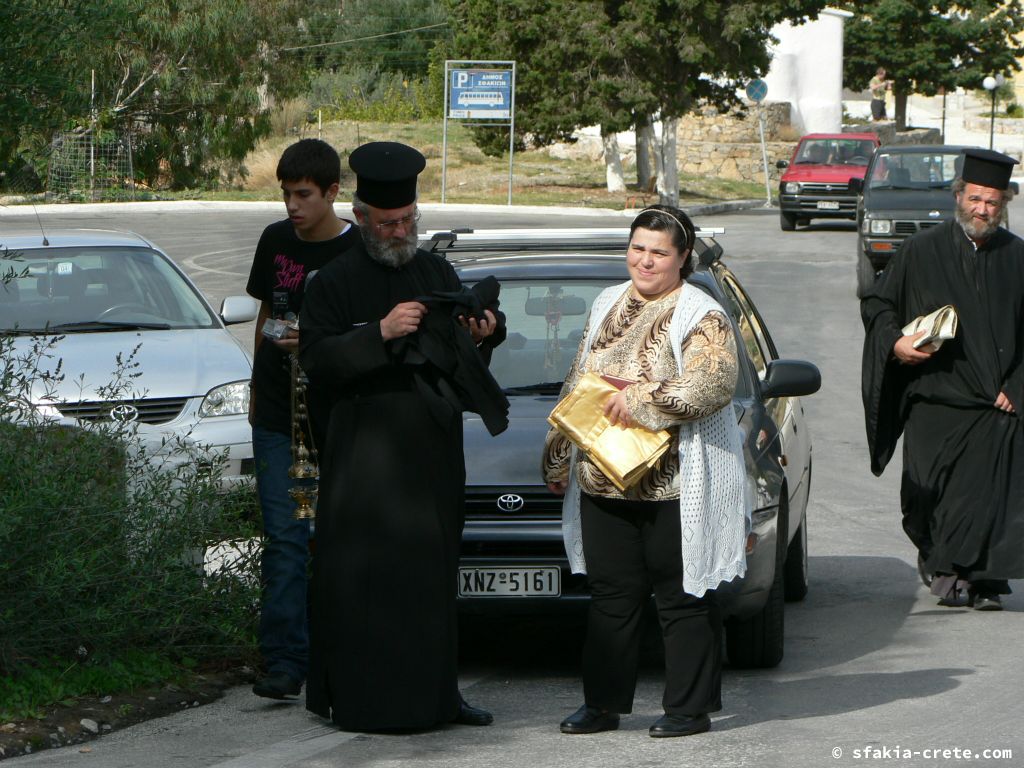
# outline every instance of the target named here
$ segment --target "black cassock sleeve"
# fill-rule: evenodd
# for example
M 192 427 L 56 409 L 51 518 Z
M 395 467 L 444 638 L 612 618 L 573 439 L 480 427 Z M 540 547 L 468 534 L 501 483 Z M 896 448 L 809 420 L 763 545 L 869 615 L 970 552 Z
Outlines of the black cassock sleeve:
M 903 405 L 907 377 L 904 369 L 893 356 L 893 347 L 902 334 L 907 258 L 909 254 L 909 241 L 897 256 L 893 258 L 883 274 L 861 301 L 861 314 L 865 332 L 862 360 L 862 393 L 867 439 L 873 473 L 880 476 L 891 458 L 903 429 L 905 417 Z
M 349 304 L 350 296 L 337 276 L 320 274 L 307 288 L 300 317 L 300 347 L 299 358 L 302 369 L 312 380 L 329 381 L 333 384 L 344 384 L 386 366 L 391 362 L 382 337 L 379 320 L 353 327 Z

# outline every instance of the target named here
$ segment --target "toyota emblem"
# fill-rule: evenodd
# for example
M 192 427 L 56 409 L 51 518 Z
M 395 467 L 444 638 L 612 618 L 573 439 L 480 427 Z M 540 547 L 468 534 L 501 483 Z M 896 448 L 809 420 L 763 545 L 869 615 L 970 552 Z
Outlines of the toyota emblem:
M 515 512 L 519 511 L 523 508 L 525 503 L 523 497 L 517 494 L 502 494 L 497 501 L 497 508 L 503 512 Z
M 122 423 L 128 423 L 136 421 L 139 415 L 139 411 L 134 405 L 123 403 L 113 407 L 110 412 L 110 418 L 115 421 Z

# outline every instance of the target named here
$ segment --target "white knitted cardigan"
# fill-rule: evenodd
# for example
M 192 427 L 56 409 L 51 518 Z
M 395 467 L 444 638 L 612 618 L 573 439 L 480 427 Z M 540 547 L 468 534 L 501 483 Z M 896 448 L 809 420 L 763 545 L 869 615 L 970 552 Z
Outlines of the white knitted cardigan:
M 750 526 L 753 494 L 747 479 L 743 453 L 743 436 L 732 407 L 727 406 L 706 417 L 681 423 L 679 427 L 679 459 L 681 546 L 684 569 L 683 590 L 699 598 L 708 590 L 746 573 L 745 545 Z M 671 348 L 682 376 L 681 343 L 709 311 L 725 313 L 720 304 L 696 287 L 684 282 L 670 325 Z M 577 451 L 574 446 L 571 457 L 568 485 L 563 503 L 562 529 L 565 548 L 573 573 L 586 573 L 580 517 L 580 491 L 576 476 Z M 607 313 L 631 285 L 629 281 L 604 290 L 595 300 L 591 311 L 589 333 L 580 356 L 581 371 Z

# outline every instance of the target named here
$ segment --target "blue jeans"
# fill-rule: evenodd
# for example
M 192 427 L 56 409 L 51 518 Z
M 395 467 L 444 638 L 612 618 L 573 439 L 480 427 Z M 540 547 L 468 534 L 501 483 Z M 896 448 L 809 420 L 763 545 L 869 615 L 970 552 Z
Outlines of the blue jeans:
M 253 447 L 258 492 L 264 531 L 264 547 L 261 560 L 262 600 L 259 633 L 260 650 L 268 674 L 284 673 L 300 682 L 305 680 L 308 663 L 307 577 L 310 529 L 309 520 L 294 520 L 295 503 L 287 494 L 292 482 L 287 473 L 292 462 L 290 436 L 259 427 L 253 427 Z

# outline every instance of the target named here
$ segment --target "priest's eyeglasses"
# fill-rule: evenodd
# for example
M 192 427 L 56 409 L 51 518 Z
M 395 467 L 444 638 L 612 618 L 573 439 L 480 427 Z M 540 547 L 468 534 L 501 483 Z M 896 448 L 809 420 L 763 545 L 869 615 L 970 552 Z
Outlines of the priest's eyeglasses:
M 408 228 L 421 219 L 421 214 L 418 210 L 413 213 L 401 218 L 377 223 L 374 226 L 378 232 L 392 232 L 400 226 Z

